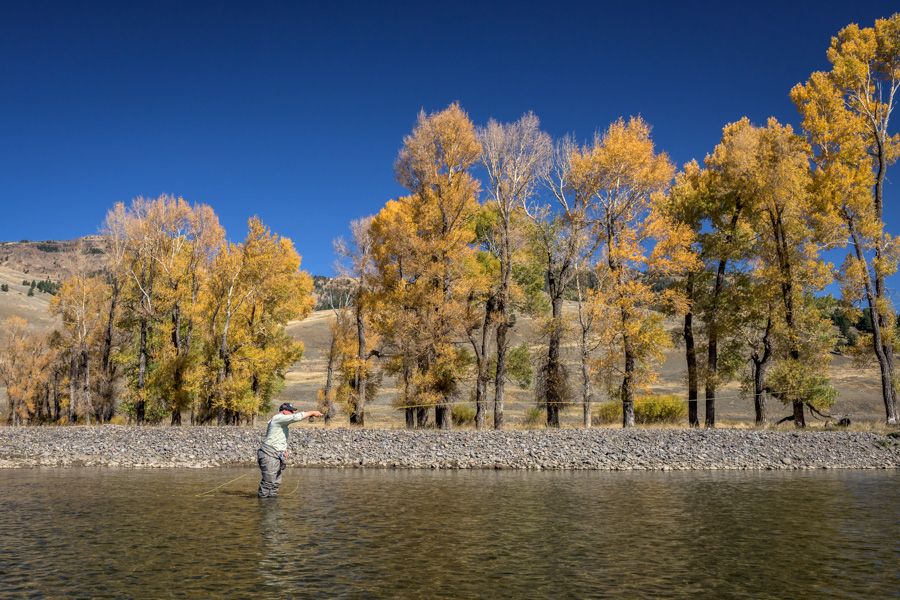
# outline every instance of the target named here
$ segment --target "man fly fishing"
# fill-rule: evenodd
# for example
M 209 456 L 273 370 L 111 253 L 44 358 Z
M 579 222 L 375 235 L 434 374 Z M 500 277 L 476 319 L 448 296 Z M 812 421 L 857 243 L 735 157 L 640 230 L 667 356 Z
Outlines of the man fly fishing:
M 288 429 L 290 424 L 304 419 L 323 416 L 322 412 L 316 411 L 300 412 L 289 403 L 283 403 L 279 408 L 279 412 L 268 421 L 266 436 L 257 454 L 262 476 L 258 491 L 258 498 L 272 498 L 276 497 L 281 482 L 283 469 L 286 468 L 285 455 L 289 433 Z

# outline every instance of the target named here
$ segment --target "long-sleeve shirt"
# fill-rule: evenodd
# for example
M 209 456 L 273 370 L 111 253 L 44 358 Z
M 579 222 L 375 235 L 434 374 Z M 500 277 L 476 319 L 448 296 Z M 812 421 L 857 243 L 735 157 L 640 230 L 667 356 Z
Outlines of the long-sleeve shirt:
M 266 436 L 263 443 L 269 446 L 278 452 L 283 452 L 287 449 L 288 434 L 289 436 L 288 428 L 291 423 L 298 422 L 304 418 L 305 413 L 302 412 L 289 415 L 285 415 L 280 413 L 272 417 L 268 422 Z

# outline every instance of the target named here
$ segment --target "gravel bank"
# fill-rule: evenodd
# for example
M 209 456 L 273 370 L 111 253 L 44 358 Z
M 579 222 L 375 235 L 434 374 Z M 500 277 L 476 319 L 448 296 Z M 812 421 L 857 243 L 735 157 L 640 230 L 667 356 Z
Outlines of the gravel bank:
M 295 466 L 388 468 L 652 470 L 900 468 L 900 437 L 848 431 L 809 432 L 757 431 L 753 430 L 571 429 L 552 431 L 431 431 L 324 429 L 303 427 L 292 430 L 289 463 Z M 145 427 L 105 426 L 101 427 L 0 427 L 0 468 L 48 466 L 171 467 L 197 468 L 228 465 L 255 465 L 256 451 L 264 432 L 261 428 L 209 427 Z

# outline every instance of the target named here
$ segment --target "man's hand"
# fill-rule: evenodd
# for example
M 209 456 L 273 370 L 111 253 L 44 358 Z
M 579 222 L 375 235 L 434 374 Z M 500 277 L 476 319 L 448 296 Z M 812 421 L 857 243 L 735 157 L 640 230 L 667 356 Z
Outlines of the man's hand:
M 305 416 L 309 416 L 308 417 L 309 422 L 313 422 L 315 417 L 322 417 L 323 415 L 324 414 L 318 411 L 310 411 L 307 413 L 305 413 Z

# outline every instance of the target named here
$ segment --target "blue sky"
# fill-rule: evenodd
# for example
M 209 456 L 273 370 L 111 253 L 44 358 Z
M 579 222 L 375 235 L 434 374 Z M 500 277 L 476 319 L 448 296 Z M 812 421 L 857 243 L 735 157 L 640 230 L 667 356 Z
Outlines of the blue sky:
M 384 2 L 9 2 L 0 7 L 0 240 L 66 239 L 94 233 L 114 202 L 167 193 L 214 207 L 232 240 L 242 239 L 249 216 L 257 215 L 277 233 L 292 238 L 311 274 L 331 274 L 333 238 L 346 234 L 349 220 L 377 212 L 388 200 L 404 193 L 393 180 L 392 163 L 419 110 L 436 111 L 457 100 L 477 125 L 491 118 L 510 122 L 532 109 L 552 136 L 572 133 L 585 140 L 620 116 L 640 115 L 653 126 L 654 143 L 679 165 L 693 158 L 702 159 L 718 142 L 723 126 L 744 116 L 761 125 L 771 115 L 796 125 L 798 118 L 787 92 L 812 72 L 829 68 L 825 55 L 831 37 L 851 21 L 867 26 L 899 9 L 888 2 L 747 3 L 575 2 Z M 889 184 L 886 196 L 888 230 L 900 234 L 899 192 Z

